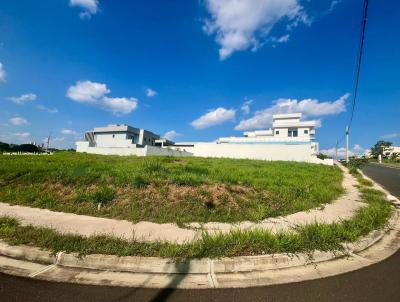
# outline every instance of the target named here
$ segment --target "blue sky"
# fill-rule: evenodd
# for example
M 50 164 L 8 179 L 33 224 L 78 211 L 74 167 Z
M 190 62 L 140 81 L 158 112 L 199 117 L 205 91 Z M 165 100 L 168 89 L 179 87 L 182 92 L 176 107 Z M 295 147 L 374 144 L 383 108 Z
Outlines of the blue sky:
M 73 142 L 93 127 L 114 123 L 125 123 L 164 134 L 178 141 L 210 141 L 222 136 L 241 135 L 241 131 L 269 127 L 272 113 L 301 111 L 310 119 L 318 119 L 322 123 L 316 134 L 322 150 L 332 148 L 343 132 L 349 118 L 362 8 L 362 0 L 325 1 L 275 0 L 169 0 L 136 1 L 88 0 L 2 0 L 0 6 L 0 140 L 17 143 L 34 140 L 39 142 L 51 132 L 54 147 L 73 147 Z M 370 2 L 358 103 L 351 133 L 351 146 L 355 152 L 362 152 L 382 136 L 400 144 L 400 85 L 398 73 L 400 66 L 399 14 L 400 5 L 394 1 L 375 1 Z

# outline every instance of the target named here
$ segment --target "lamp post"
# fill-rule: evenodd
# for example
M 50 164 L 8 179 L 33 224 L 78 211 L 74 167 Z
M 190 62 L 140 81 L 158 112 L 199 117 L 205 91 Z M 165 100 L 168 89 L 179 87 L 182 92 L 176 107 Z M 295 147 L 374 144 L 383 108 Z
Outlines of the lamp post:
M 349 128 L 347 125 L 346 130 L 346 163 L 350 162 L 349 161 Z

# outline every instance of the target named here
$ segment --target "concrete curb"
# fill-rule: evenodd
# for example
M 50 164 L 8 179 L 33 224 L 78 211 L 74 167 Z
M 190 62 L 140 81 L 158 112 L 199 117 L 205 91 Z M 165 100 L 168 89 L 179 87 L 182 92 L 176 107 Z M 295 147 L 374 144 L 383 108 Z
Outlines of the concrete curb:
M 76 254 L 68 254 L 61 252 L 55 255 L 35 247 L 27 246 L 12 246 L 0 240 L 0 271 L 15 275 L 51 281 L 79 283 L 86 284 L 157 288 L 217 288 L 246 287 L 296 282 L 331 276 L 358 269 L 383 260 L 396 252 L 400 246 L 400 210 L 396 209 L 386 229 L 373 231 L 353 244 L 344 244 L 344 251 L 339 253 L 315 251 L 311 254 L 300 253 L 295 255 L 281 254 L 264 255 L 214 259 L 200 259 L 176 261 L 171 259 L 152 257 L 121 257 L 109 255 L 90 255 L 81 258 Z M 387 193 L 384 189 L 377 185 L 375 187 Z
M 280 254 L 213 259 L 200 259 L 176 261 L 169 259 L 154 257 L 121 257 L 109 255 L 89 255 L 84 257 L 74 254 L 59 253 L 55 256 L 48 252 L 35 247 L 25 246 L 11 246 L 0 240 L 0 271 L 16 275 L 52 281 L 80 283 L 86 284 L 109 285 L 140 287 L 202 288 L 227 287 L 244 287 L 302 281 L 317 278 L 322 276 L 339 274 L 349 270 L 349 265 L 351 271 L 384 259 L 394 253 L 400 245 L 399 211 L 397 210 L 391 219 L 387 229 L 372 232 L 353 244 L 346 244 L 344 252 L 339 253 L 315 251 L 310 255 L 301 253 L 296 255 Z M 365 260 L 369 257 L 375 261 Z M 174 280 L 180 280 L 175 285 Z

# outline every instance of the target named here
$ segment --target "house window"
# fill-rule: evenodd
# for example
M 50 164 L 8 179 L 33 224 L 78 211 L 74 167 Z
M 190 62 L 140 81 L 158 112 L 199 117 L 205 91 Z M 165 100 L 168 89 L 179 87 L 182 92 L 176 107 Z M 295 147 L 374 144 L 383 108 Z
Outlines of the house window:
M 275 133 L 275 135 L 279 135 L 279 132 L 278 129 Z
M 289 128 L 288 131 L 288 136 L 291 137 L 298 137 L 298 129 L 296 128 Z
M 307 128 L 305 131 L 304 129 L 304 134 L 309 134 L 309 130 Z

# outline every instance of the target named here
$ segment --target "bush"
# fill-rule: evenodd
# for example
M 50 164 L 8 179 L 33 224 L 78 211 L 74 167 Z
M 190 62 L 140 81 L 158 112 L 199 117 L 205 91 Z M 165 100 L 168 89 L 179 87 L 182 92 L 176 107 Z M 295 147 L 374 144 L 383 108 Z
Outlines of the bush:
M 329 158 L 328 156 L 322 153 L 318 153 L 317 155 L 317 159 L 318 158 L 323 160 Z
M 17 152 L 38 152 L 40 151 L 38 147 L 34 145 L 30 144 L 20 144 L 22 145 L 17 145 L 12 147 L 12 151 Z
M 351 157 L 350 156 L 349 161 L 346 165 L 349 169 L 350 173 L 354 173 L 353 174 L 357 172 L 357 169 L 361 169 L 363 165 L 365 165 L 368 161 L 365 157 L 359 158 L 355 157 Z
M 100 186 L 93 195 L 93 201 L 97 203 L 107 203 L 112 202 L 116 195 L 113 189 L 107 186 Z

